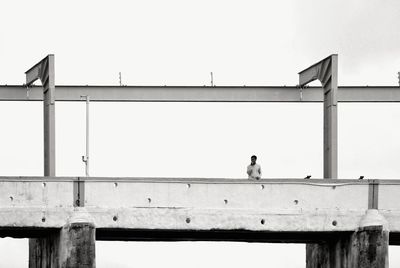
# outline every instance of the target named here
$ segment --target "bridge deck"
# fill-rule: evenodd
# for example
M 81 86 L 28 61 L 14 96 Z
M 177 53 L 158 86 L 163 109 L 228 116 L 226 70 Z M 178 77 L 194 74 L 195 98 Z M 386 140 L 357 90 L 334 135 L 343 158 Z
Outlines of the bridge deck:
M 0 177 L 0 236 L 28 237 L 41 235 L 41 230 L 60 228 L 72 217 L 84 211 L 92 218 L 97 229 L 97 240 L 214 240 L 288 242 L 308 242 L 356 230 L 361 218 L 372 205 L 376 206 L 389 223 L 392 244 L 398 244 L 400 232 L 400 180 L 375 180 L 267 179 L 256 181 L 241 179 L 154 178 L 105 178 L 51 177 Z

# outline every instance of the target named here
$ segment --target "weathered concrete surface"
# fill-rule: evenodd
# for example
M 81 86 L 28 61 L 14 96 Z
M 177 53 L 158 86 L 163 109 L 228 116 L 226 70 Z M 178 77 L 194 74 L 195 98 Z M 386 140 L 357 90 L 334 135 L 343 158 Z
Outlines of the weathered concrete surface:
M 49 234 L 48 236 L 41 238 L 33 238 L 29 239 L 29 268 L 42 268 L 55 267 L 59 267 L 59 254 L 58 250 L 59 242 L 59 234 Z
M 158 207 L 212 209 L 268 209 L 274 211 L 294 210 L 298 211 L 311 210 L 335 210 L 339 211 L 356 210 L 365 211 L 368 207 L 368 183 L 356 181 L 343 181 L 336 183 L 325 183 L 321 180 L 308 181 L 302 180 L 264 180 L 255 182 L 247 180 L 183 180 L 172 180 L 150 179 L 102 180 L 85 180 L 85 206 L 104 207 Z M 347 199 L 350 195 L 352 199 L 351 205 Z
M 122 228 L 145 229 L 199 230 L 241 230 L 281 232 L 285 231 L 290 232 L 313 232 L 342 231 L 355 230 L 363 213 L 358 211 L 346 213 L 334 212 L 323 212 L 317 213 L 294 211 L 247 210 L 233 209 L 205 209 L 183 208 L 103 208 L 87 207 L 88 211 L 94 218 L 98 228 Z
M 32 227 L 35 228 L 61 228 L 65 224 L 67 219 L 73 214 L 74 208 L 71 206 L 70 208 L 66 207 L 45 207 L 47 206 L 40 207 L 36 206 L 34 207 L 27 206 L 25 207 L 0 208 L 0 228 Z
M 95 267 L 95 227 L 93 223 L 89 222 L 72 222 L 66 224 L 62 229 L 45 237 L 41 238 L 30 239 L 29 244 L 29 268 L 36 268 L 55 267 L 70 268 L 78 267 L 85 268 L 91 268 Z
M 172 180 L 142 179 L 110 181 L 95 178 L 85 182 L 85 206 L 94 219 L 98 228 L 176 229 L 186 230 L 191 229 L 197 230 L 224 229 L 230 230 L 239 229 L 259 231 L 336 231 L 355 230 L 358 226 L 359 221 L 368 206 L 368 184 L 348 181 L 335 184 L 319 183 L 320 181 L 309 182 L 302 180 L 265 180 L 257 182 L 253 182 L 246 180 Z M 352 202 L 347 202 L 343 196 L 352 197 Z
M 84 187 L 75 187 L 79 178 L 3 177 L 0 181 L 0 229 L 19 228 L 62 228 L 73 215 L 76 208 L 76 189 L 82 189 L 80 205 L 84 205 L 96 228 L 117 229 L 166 230 L 196 230 L 200 231 L 215 230 L 229 231 L 234 230 L 242 230 L 266 232 L 344 232 L 357 230 L 359 223 L 370 203 L 370 181 L 346 180 L 330 180 L 268 179 L 257 181 L 235 179 L 117 178 L 80 178 L 80 183 L 84 183 Z M 389 228 L 392 234 L 400 233 L 400 181 L 379 181 L 378 209 L 387 220 Z
M 5 208 L 34 207 L 55 207 L 60 208 L 71 207 L 73 203 L 72 198 L 74 178 L 63 178 L 27 177 L 0 177 L 0 209 Z
M 347 236 L 339 236 L 337 239 L 318 244 L 307 244 L 306 249 L 306 268 L 318 268 L 322 267 L 327 268 L 389 268 L 388 259 L 389 232 L 381 226 L 370 226 L 362 228 L 351 235 Z
M 90 268 L 95 267 L 95 228 L 93 223 L 72 223 L 65 226 L 62 230 L 60 236 L 60 246 L 59 244 L 60 255 L 59 259 L 60 267 L 73 267 Z
M 32 236 L 29 232 L 26 237 L 34 237 L 30 244 L 30 267 L 94 267 L 94 244 L 96 227 L 104 240 L 197 240 L 214 239 L 226 241 L 293 242 L 320 242 L 323 244 L 307 246 L 308 267 L 330 267 L 328 265 L 343 265 L 338 267 L 385 267 L 387 260 L 388 230 L 397 238 L 396 244 L 400 243 L 400 208 L 400 181 L 316 180 L 274 179 L 256 181 L 227 179 L 122 178 L 25 178 L 0 178 L 0 235 L 14 235 L 8 230 L 19 229 L 36 230 Z M 42 230 L 56 228 L 61 231 L 44 236 Z M 386 220 L 382 229 L 374 229 L 370 224 L 380 226 L 382 218 Z M 366 266 L 353 266 L 366 260 Z M 371 201 L 379 209 L 371 210 Z

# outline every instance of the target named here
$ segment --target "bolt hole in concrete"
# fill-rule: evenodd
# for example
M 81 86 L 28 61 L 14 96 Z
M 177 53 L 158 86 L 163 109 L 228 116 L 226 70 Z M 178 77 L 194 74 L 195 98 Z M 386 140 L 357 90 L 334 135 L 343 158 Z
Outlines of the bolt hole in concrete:
M 335 226 L 337 225 L 337 221 L 335 219 L 333 222 L 332 220 L 332 225 Z
M 294 204 L 296 205 L 300 202 L 298 200 L 294 200 Z
M 10 197 L 10 201 L 13 201 L 13 197 L 11 195 Z
M 152 199 L 151 198 L 147 198 L 148 203 L 151 203 L 152 201 Z
M 118 219 L 117 215 L 116 217 L 115 215 L 113 218 L 113 221 L 117 221 Z
M 191 184 L 187 184 L 187 188 L 191 188 Z
M 41 220 L 43 221 L 41 222 L 43 222 L 47 221 L 46 220 L 45 216 L 44 218 L 43 216 Z
M 332 189 L 335 190 L 336 188 L 336 186 L 332 186 Z
M 264 185 L 261 185 L 261 186 L 262 191 L 265 187 Z
M 118 187 L 118 183 L 116 181 L 114 184 L 114 187 Z
M 228 204 L 228 200 L 226 199 L 224 199 L 224 203 L 227 204 Z
M 44 181 L 42 184 L 43 187 L 46 187 L 46 183 Z
M 190 218 L 186 218 L 186 223 L 190 223 L 191 221 L 191 219 Z
M 265 224 L 265 220 L 263 219 L 261 219 L 261 224 L 264 225 Z

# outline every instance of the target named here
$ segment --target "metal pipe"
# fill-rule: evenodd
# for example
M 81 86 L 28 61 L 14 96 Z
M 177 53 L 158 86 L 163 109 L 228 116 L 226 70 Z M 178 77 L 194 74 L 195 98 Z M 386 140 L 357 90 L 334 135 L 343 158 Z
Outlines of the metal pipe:
M 90 97 L 89 95 L 85 95 L 80 97 L 85 98 L 86 102 L 86 155 L 84 156 L 82 156 L 82 160 L 85 164 L 85 176 L 88 177 L 89 177 L 89 129 L 90 131 L 89 122 L 89 111 Z

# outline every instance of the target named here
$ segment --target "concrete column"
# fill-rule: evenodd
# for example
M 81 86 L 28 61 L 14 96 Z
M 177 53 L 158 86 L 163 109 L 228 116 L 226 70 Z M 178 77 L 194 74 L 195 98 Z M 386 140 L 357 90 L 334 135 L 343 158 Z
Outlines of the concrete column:
M 388 259 L 389 233 L 386 224 L 376 225 L 370 214 L 374 217 L 378 215 L 376 210 L 370 210 L 361 222 L 360 227 L 356 232 L 350 234 L 342 233 L 319 244 L 306 244 L 306 267 L 309 268 L 368 268 L 389 268 Z M 365 227 L 364 224 L 374 224 Z
M 73 268 L 77 267 L 82 268 L 95 268 L 95 225 L 91 222 L 74 221 L 68 223 L 59 231 L 42 238 L 30 239 L 29 244 L 29 268 L 46 268 L 50 267 Z
M 59 234 L 50 234 L 49 236 L 42 238 L 33 238 L 29 239 L 29 268 L 57 267 L 58 267 L 58 254 Z

